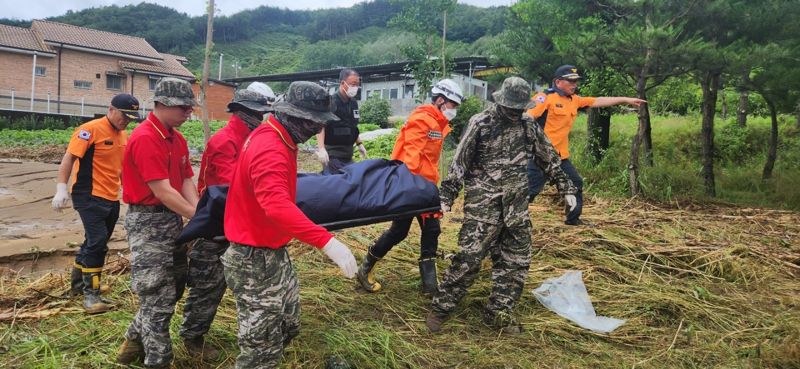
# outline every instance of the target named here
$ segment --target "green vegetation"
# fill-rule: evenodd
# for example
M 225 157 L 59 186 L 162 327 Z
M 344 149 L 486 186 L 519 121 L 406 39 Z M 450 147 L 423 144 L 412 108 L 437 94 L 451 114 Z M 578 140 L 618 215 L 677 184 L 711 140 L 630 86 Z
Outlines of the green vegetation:
M 535 245 L 532 265 L 516 314 L 526 331 L 519 336 L 505 336 L 481 322 L 482 310 L 491 289 L 491 274 L 486 263 L 471 290 L 439 334 L 428 334 L 424 324 L 430 301 L 418 293 L 418 227 L 382 261 L 376 275 L 384 285 L 384 291 L 372 294 L 361 291 L 353 280 L 347 280 L 323 254 L 295 241 L 288 247 L 301 283 L 301 332 L 286 349 L 281 368 L 324 368 L 327 359 L 335 355 L 360 369 L 529 368 L 796 368 L 800 357 L 800 297 L 797 293 L 796 268 L 787 265 L 800 250 L 792 240 L 800 230 L 800 217 L 795 213 L 709 206 L 689 208 L 651 205 L 636 201 L 603 199 L 587 204 L 584 215 L 599 227 L 574 229 L 563 225 L 560 206 L 550 205 L 546 195 L 532 206 Z M 109 368 L 138 305 L 125 268 L 127 261 L 112 255 L 104 281 L 110 283 L 117 311 L 93 316 L 83 315 L 77 300 L 52 298 L 68 288 L 68 279 L 61 275 L 27 278 L 6 274 L 0 277 L 0 308 L 14 310 L 18 318 L 0 321 L 0 366 L 21 369 L 48 368 Z M 584 280 L 598 314 L 628 320 L 618 330 L 608 335 L 589 332 L 545 309 L 529 292 L 545 280 L 575 269 L 584 271 Z M 229 292 L 224 299 L 206 340 L 223 350 L 222 362 L 202 365 L 184 351 L 178 333 L 184 303 L 180 301 L 171 326 L 176 369 L 231 368 L 237 354 L 235 304 Z M 338 239 L 351 246 L 358 259 L 388 225 L 379 224 L 336 232 Z M 444 220 L 439 249 L 448 254 L 457 251 L 456 240 L 460 224 L 461 202 Z M 450 262 L 439 260 L 440 271 L 448 267 Z
M 388 118 L 392 113 L 391 106 L 388 100 L 373 96 L 369 96 L 364 102 L 360 104 L 359 110 L 361 122 L 375 124 L 383 128 L 389 128 L 389 123 Z

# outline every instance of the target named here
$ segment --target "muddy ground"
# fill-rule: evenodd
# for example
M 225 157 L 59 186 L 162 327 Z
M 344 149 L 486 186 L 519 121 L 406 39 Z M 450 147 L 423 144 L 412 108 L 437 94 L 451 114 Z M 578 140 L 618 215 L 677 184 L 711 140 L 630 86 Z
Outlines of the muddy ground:
M 50 205 L 55 189 L 55 181 L 58 164 L 26 161 L 0 161 L 0 265 L 24 273 L 43 271 L 68 267 L 83 238 L 83 229 L 77 213 L 72 209 L 66 209 L 60 213 L 53 210 Z M 127 250 L 121 216 L 109 245 L 110 253 Z M 121 214 L 125 214 L 126 206 L 122 206 Z

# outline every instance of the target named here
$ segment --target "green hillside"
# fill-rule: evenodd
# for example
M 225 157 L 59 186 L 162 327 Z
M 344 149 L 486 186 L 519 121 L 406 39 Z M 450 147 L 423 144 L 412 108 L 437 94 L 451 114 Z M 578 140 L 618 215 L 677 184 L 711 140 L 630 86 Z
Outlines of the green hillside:
M 224 54 L 223 78 L 235 76 L 234 62 L 241 67 L 239 75 L 246 75 L 330 68 L 338 66 L 372 64 L 404 60 L 400 47 L 413 39 L 406 32 L 388 27 L 389 21 L 402 11 L 406 3 L 393 0 L 374 0 L 360 3 L 348 8 L 296 11 L 264 6 L 215 19 L 214 32 L 215 51 L 211 75 L 216 78 L 219 52 Z M 48 18 L 49 20 L 144 38 L 159 51 L 183 55 L 189 58 L 189 69 L 198 74 L 201 70 L 206 31 L 206 18 L 202 16 L 191 17 L 168 7 L 145 3 L 135 5 L 92 8 Z M 475 50 L 486 51 L 486 38 L 495 36 L 504 30 L 507 7 L 480 8 L 459 3 L 453 13 L 448 16 L 448 51 L 457 56 L 472 54 Z M 25 27 L 30 25 L 29 21 L 0 19 L 0 23 Z M 441 33 L 441 18 L 437 27 Z

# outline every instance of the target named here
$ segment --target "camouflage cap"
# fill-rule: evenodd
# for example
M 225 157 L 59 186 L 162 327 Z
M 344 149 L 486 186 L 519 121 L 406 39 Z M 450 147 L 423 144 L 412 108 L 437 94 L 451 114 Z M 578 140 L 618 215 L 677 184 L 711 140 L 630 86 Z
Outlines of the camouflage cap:
M 235 92 L 233 100 L 227 105 L 227 111 L 231 112 L 238 107 L 241 107 L 258 112 L 265 113 L 272 110 L 268 101 L 267 96 L 252 90 L 244 89 L 240 89 Z
M 188 81 L 176 78 L 166 77 L 159 80 L 156 86 L 154 96 L 152 100 L 155 102 L 159 102 L 167 106 L 191 106 L 198 105 L 195 99 L 191 84 Z
M 498 105 L 513 109 L 525 109 L 530 101 L 531 96 L 531 88 L 527 81 L 519 77 L 510 77 L 505 79 L 500 89 L 492 94 L 495 101 Z
M 339 121 L 338 117 L 332 113 L 335 109 L 332 98 L 323 87 L 313 82 L 302 81 L 298 81 L 290 84 L 287 91 L 282 100 L 278 101 L 273 104 L 273 111 L 283 113 L 297 118 L 311 120 L 320 123 L 326 123 L 329 121 Z

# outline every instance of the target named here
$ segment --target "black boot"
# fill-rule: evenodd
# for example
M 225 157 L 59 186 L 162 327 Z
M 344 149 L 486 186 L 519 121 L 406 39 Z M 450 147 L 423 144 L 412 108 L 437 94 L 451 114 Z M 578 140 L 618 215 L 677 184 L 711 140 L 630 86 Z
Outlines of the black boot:
M 84 286 L 81 266 L 79 264 L 75 264 L 72 269 L 71 274 L 71 285 L 70 289 L 67 293 L 67 295 L 72 296 L 78 296 L 83 294 L 83 290 Z
M 432 295 L 436 293 L 438 289 L 437 269 L 436 268 L 435 258 L 429 258 L 425 259 L 421 259 L 419 262 L 419 268 L 421 279 L 421 286 L 423 294 L 428 295 Z
M 83 306 L 86 312 L 90 314 L 102 313 L 111 310 L 113 307 L 105 300 L 100 297 L 100 284 L 101 268 L 83 268 L 82 273 L 84 288 L 84 299 Z
M 368 251 L 368 252 L 361 264 L 356 274 L 357 279 L 363 288 L 369 292 L 378 292 L 382 287 L 380 283 L 375 280 L 374 271 L 375 264 L 381 259 L 372 255 L 372 253 Z

